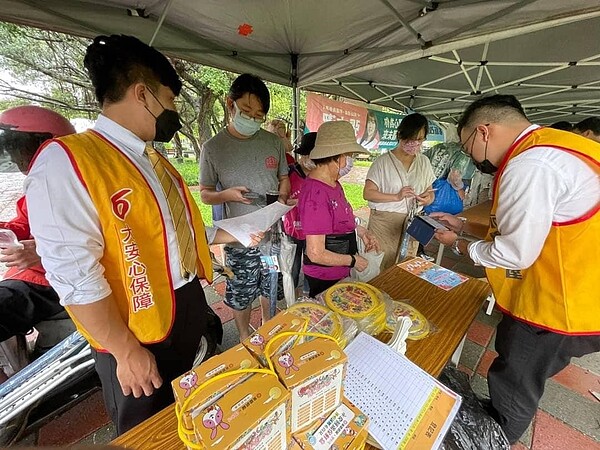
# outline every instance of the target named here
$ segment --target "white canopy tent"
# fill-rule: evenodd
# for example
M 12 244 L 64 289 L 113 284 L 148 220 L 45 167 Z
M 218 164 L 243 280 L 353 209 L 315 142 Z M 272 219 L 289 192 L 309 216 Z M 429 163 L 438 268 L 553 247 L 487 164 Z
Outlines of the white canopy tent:
M 334 94 L 402 110 L 410 108 L 441 120 L 452 120 L 478 95 L 497 92 L 517 94 L 534 122 L 547 123 L 557 120 L 577 121 L 600 111 L 600 34 L 600 0 L 443 0 L 435 1 L 421 0 L 201 0 L 0 0 L 0 20 L 86 36 L 118 33 L 133 34 L 168 54 L 236 72 L 252 72 L 268 80 L 310 90 Z

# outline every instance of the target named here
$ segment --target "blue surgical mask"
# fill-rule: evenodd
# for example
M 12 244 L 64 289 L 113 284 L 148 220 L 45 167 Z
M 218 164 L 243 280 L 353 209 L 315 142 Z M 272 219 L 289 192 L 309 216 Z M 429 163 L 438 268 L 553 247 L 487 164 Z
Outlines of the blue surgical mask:
M 261 126 L 261 122 L 257 122 L 251 118 L 243 117 L 239 108 L 236 102 L 233 102 L 235 112 L 232 123 L 235 130 L 242 135 L 249 137 L 253 135 L 259 130 Z
M 353 166 L 353 158 L 349 156 L 346 156 L 346 163 L 344 167 L 340 167 L 338 172 L 340 178 L 348 174 L 351 170 Z

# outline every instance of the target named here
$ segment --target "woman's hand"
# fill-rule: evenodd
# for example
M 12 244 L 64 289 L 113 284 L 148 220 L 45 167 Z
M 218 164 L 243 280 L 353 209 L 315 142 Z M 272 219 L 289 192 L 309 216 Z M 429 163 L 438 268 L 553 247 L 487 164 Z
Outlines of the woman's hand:
M 437 220 L 446 226 L 451 230 L 457 233 L 461 231 L 464 225 L 463 220 L 453 215 L 447 213 L 439 212 L 433 212 L 429 216 Z
M 354 267 L 358 272 L 362 272 L 367 268 L 368 264 L 368 260 L 365 258 L 359 255 L 355 255 L 355 263 Z
M 37 265 L 41 265 L 41 259 L 36 252 L 36 246 L 35 242 L 32 238 L 31 240 L 25 240 L 19 241 L 22 245 L 22 247 L 15 247 L 0 249 L 0 262 L 5 263 L 7 267 L 16 267 L 22 270 Z
M 433 202 L 435 198 L 435 194 L 433 188 L 429 188 L 420 194 L 415 196 L 416 199 L 420 205 L 425 206 L 429 205 Z
M 379 243 L 377 239 L 372 233 L 367 230 L 362 236 L 361 238 L 365 246 L 365 252 L 375 251 L 375 252 L 379 253 L 380 249 Z
M 406 198 L 412 198 L 416 196 L 415 192 L 412 186 L 404 186 L 397 195 L 398 199 L 398 200 L 402 200 Z

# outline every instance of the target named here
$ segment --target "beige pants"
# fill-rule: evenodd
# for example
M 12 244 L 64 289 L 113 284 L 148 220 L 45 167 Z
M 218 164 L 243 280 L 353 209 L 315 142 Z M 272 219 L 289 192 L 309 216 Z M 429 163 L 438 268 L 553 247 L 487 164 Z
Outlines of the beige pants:
M 371 209 L 368 225 L 368 229 L 377 239 L 381 249 L 384 253 L 384 257 L 381 266 L 382 272 L 396 263 L 407 214 L 401 213 L 383 211 L 379 211 Z M 408 252 L 408 256 L 415 256 L 417 252 L 418 242 L 412 239 L 410 240 Z

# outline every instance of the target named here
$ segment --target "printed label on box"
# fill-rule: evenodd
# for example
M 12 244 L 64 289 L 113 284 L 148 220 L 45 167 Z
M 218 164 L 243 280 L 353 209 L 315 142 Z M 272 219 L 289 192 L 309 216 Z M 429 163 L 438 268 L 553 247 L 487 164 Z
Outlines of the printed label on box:
M 315 432 L 309 439 L 309 443 L 313 446 L 315 450 L 329 450 L 337 439 L 344 433 L 355 416 L 355 415 L 350 408 L 344 404 L 342 404 L 335 410 Z
M 341 402 L 341 387 L 343 380 L 343 364 L 340 364 L 316 377 L 310 379 L 305 383 L 296 387 L 292 391 L 292 430 L 297 430 L 307 426 L 313 421 L 322 415 L 328 410 L 330 410 Z
M 232 450 L 246 450 L 283 449 L 287 447 L 286 436 L 286 422 L 285 417 L 286 403 L 279 406 L 273 413 L 263 420 L 259 426 L 247 437 L 242 437 L 240 443 L 232 448 Z

